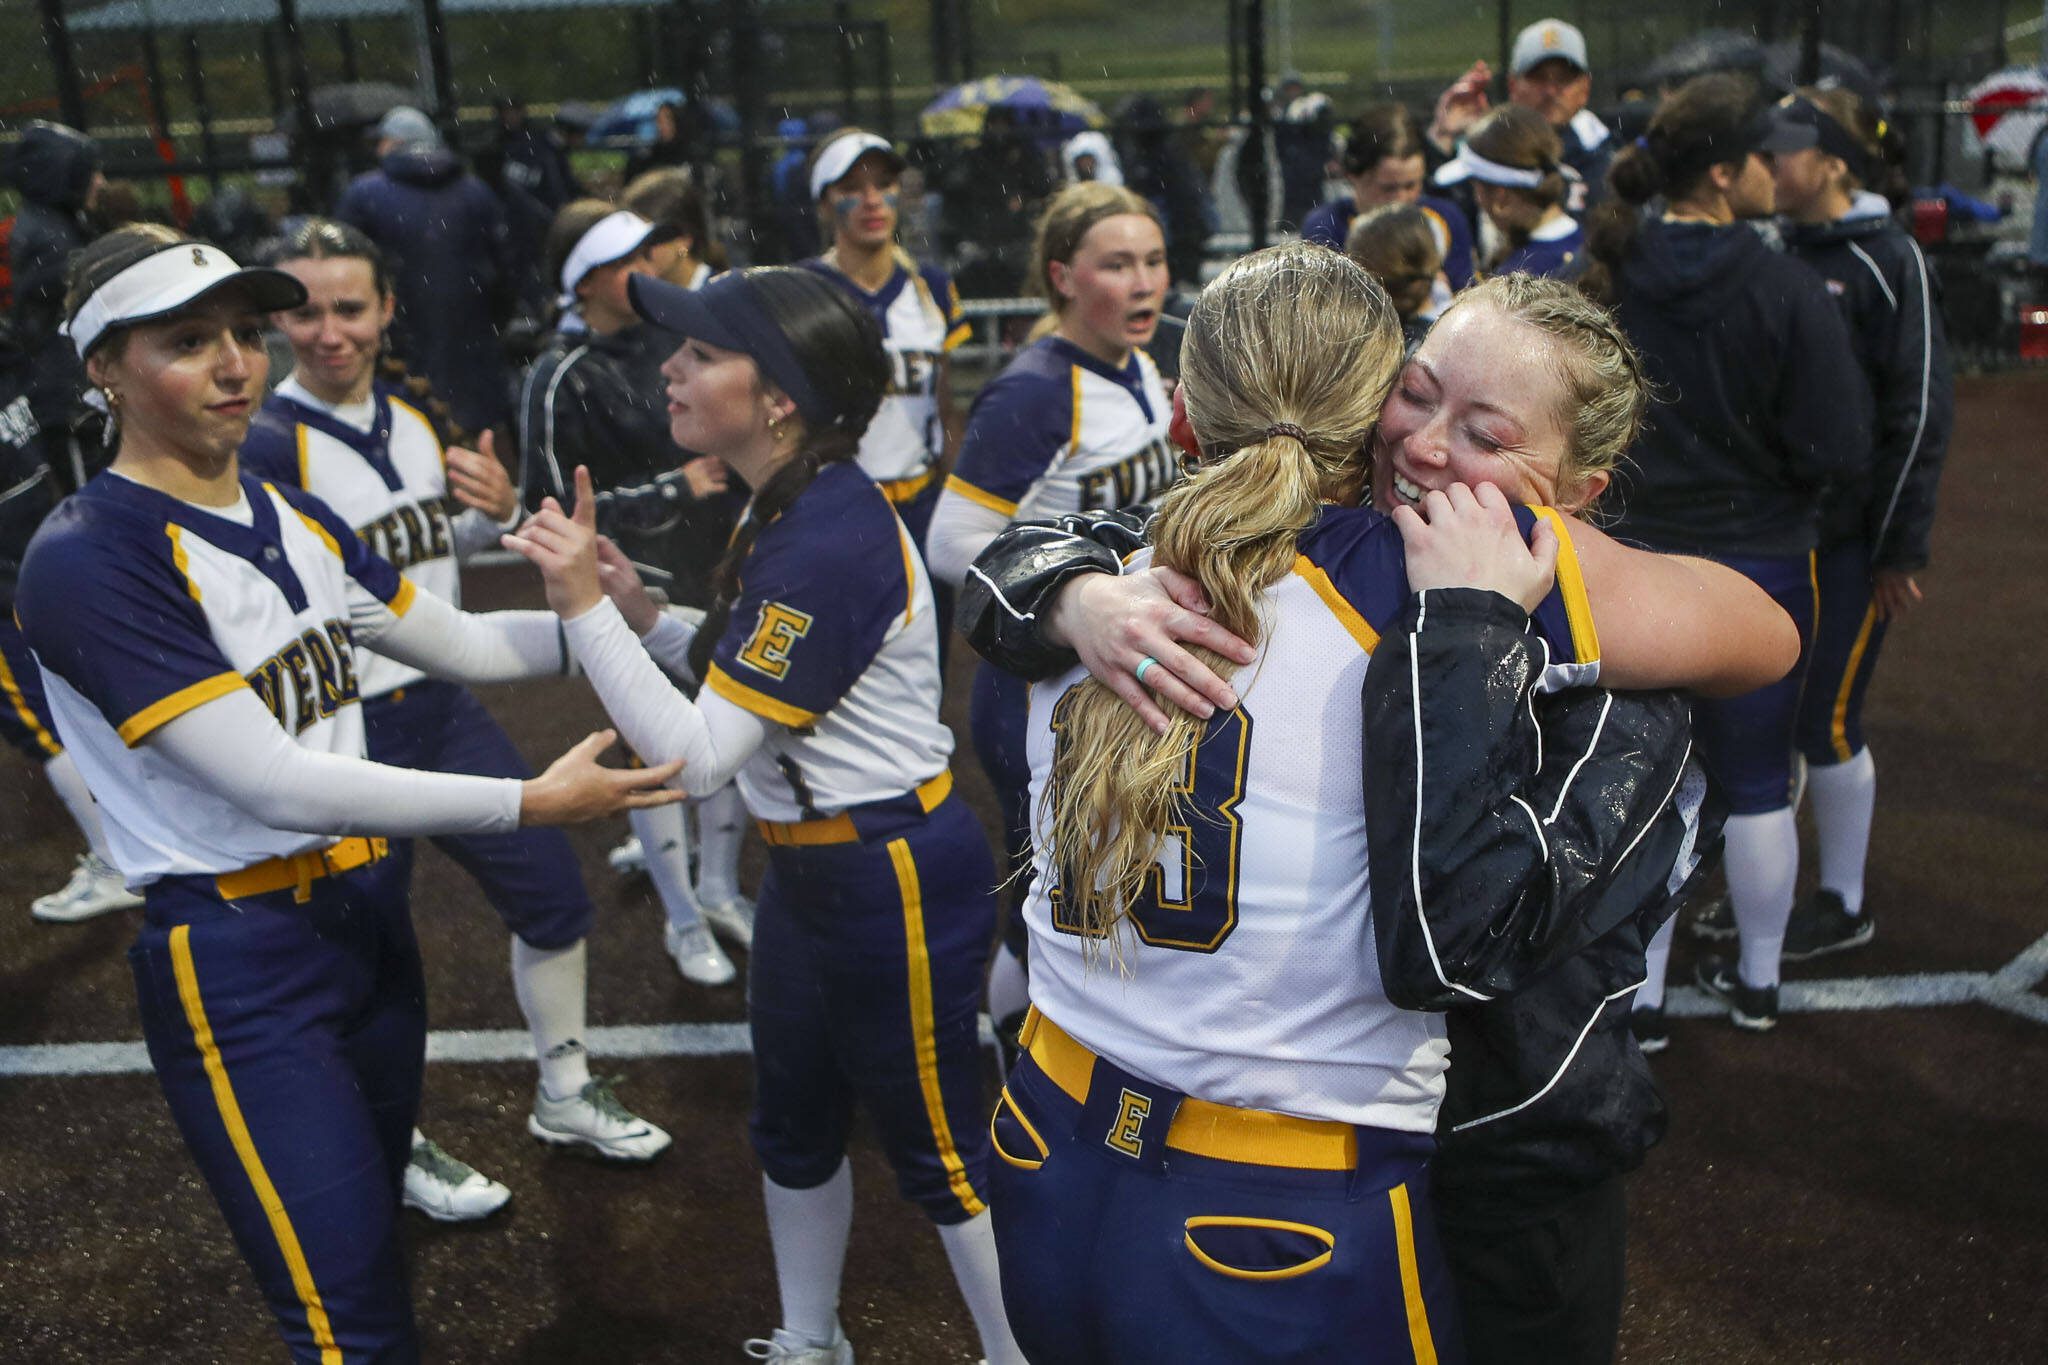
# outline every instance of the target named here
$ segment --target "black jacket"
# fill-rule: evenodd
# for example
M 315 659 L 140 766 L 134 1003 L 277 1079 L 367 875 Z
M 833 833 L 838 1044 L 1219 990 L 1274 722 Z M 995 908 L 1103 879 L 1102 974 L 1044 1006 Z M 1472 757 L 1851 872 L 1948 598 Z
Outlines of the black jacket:
M 11 612 L 16 579 L 30 539 L 56 503 L 57 491 L 46 454 L 47 437 L 31 399 L 31 368 L 29 356 L 16 344 L 8 324 L 0 320 L 0 612 Z
M 698 502 L 677 469 L 693 457 L 672 441 L 660 365 L 674 349 L 674 335 L 640 323 L 603 337 L 587 333 L 555 333 L 528 371 L 520 390 L 520 492 L 523 507 L 535 511 L 545 495 L 572 509 L 574 469 L 586 465 L 600 500 L 599 525 L 643 568 L 656 570 L 673 600 L 703 606 L 710 579 L 744 495 L 736 492 Z
M 1657 549 L 1725 556 L 1801 556 L 1817 545 L 1819 498 L 1832 483 L 1846 496 L 1862 496 L 1871 454 L 1870 397 L 1839 312 L 1820 278 L 1801 263 L 1770 250 L 1749 226 L 1645 221 L 1620 272 L 1614 313 L 1642 357 L 1656 393 L 1642 434 L 1619 469 L 1605 505 L 1616 514 L 1615 533 Z
M 29 397 L 36 421 L 45 433 L 64 430 L 88 381 L 71 342 L 59 334 L 69 257 L 91 237 L 85 206 L 101 160 L 94 142 L 84 134 L 60 124 L 31 122 L 8 154 L 0 175 L 22 198 L 7 247 L 14 302 L 11 319 L 16 339 L 30 360 Z
M 1541 1217 L 1554 1200 L 1634 1168 L 1664 1131 L 1664 1105 L 1627 1028 L 1628 1006 L 1644 977 L 1644 949 L 1719 832 L 1723 810 L 1689 760 L 1689 711 L 1678 696 L 1580 690 L 1534 699 L 1528 694 L 1537 673 L 1522 612 L 1490 593 L 1437 591 L 1421 630 L 1412 605 L 1403 631 L 1385 633 L 1369 670 L 1365 698 L 1368 838 L 1374 848 L 1417 848 L 1420 867 L 1401 857 L 1377 861 L 1372 880 L 1382 983 L 1397 1006 L 1445 1010 L 1451 1046 L 1437 1182 L 1448 1210 L 1497 1218 Z M 1088 513 L 1010 527 L 979 557 L 958 601 L 957 623 L 983 657 L 1026 678 L 1044 678 L 1073 665 L 1075 656 L 1040 639 L 1037 624 L 1059 585 L 1082 572 L 1117 572 L 1123 556 L 1144 544 L 1144 517 L 1130 513 Z M 1431 782 L 1416 802 L 1417 745 Z M 1545 817 L 1540 832 L 1523 807 Z
M 1926 566 L 1937 491 L 1954 417 L 1953 377 L 1933 277 L 1917 244 L 1896 222 L 1881 197 L 1862 196 L 1849 217 L 1821 225 L 1791 225 L 1785 233 L 1789 251 L 1819 274 L 1843 311 L 1853 352 L 1873 392 L 1875 408 L 1874 451 L 1868 483 L 1861 497 L 1831 492 L 1823 507 L 1822 545 L 1861 542 L 1870 548 L 1872 568 L 1911 571 Z
M 1645 949 L 1718 839 L 1726 809 L 1691 758 L 1689 706 L 1675 693 L 1630 693 L 1585 689 L 1535 696 L 1542 668 L 1520 607 L 1495 593 L 1434 589 L 1411 602 L 1400 630 L 1384 633 L 1369 665 L 1364 697 L 1367 829 L 1371 848 L 1418 850 L 1418 858 L 1375 858 L 1370 882 L 1382 985 L 1397 1006 L 1444 1010 L 1452 1058 L 1439 1126 L 1439 1204 L 1452 1212 L 1512 1218 L 1638 1166 L 1666 1128 L 1665 1103 L 1627 1026 L 1634 994 L 1645 979 Z
M 512 373 L 499 340 L 498 325 L 510 315 L 517 269 L 505 214 L 497 196 L 445 147 L 411 146 L 388 154 L 377 169 L 353 180 L 336 205 L 334 216 L 364 231 L 386 255 L 397 303 L 391 338 L 394 348 L 449 406 L 458 424 L 475 433 L 509 419 Z

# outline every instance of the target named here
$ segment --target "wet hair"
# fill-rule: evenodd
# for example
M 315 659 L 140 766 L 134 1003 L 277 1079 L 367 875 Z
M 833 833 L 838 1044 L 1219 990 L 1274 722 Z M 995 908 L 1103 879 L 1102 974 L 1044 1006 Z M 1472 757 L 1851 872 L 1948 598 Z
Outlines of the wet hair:
M 382 253 L 368 236 L 353 226 L 329 219 L 314 217 L 303 220 L 263 253 L 264 263 L 274 265 L 301 259 L 361 259 L 371 266 L 374 286 L 380 298 L 391 295 L 389 273 Z
M 1491 110 L 1474 127 L 1465 140 L 1472 151 L 1499 165 L 1544 173 L 1542 183 L 1534 188 L 1498 186 L 1539 206 L 1563 205 L 1568 187 L 1560 164 L 1563 150 L 1559 136 L 1544 117 L 1521 105 L 1509 104 Z
M 867 136 L 866 130 L 850 125 L 842 128 L 820 142 L 805 163 L 804 184 L 808 186 L 811 172 L 828 147 L 850 136 Z M 828 245 L 836 239 L 837 219 L 826 199 L 822 198 L 812 207 L 818 219 L 822 238 Z M 915 262 L 899 244 L 894 247 L 892 255 L 900 266 L 915 273 Z M 901 221 L 899 213 L 899 231 Z
M 1375 278 L 1386 291 L 1399 316 L 1405 320 L 1417 314 L 1428 301 L 1433 284 L 1442 264 L 1442 253 L 1433 227 L 1423 209 L 1411 204 L 1387 204 L 1355 217 L 1346 239 L 1345 254 Z
M 723 245 L 713 234 L 705 198 L 688 167 L 663 167 L 647 171 L 627 184 L 620 195 L 620 206 L 691 239 L 691 253 L 719 273 L 730 265 Z
M 367 235 L 351 225 L 318 217 L 305 219 L 264 253 L 264 263 L 280 267 L 293 260 L 356 259 L 368 263 L 379 299 L 391 297 L 388 268 L 381 252 Z M 457 422 L 446 402 L 436 395 L 427 379 L 412 374 L 402 359 L 387 348 L 379 352 L 374 375 L 424 414 L 444 446 L 468 444 L 472 436 Z
M 1549 349 L 1561 387 L 1560 412 L 1568 443 L 1554 483 L 1562 499 L 1565 490 L 1581 488 L 1591 476 L 1615 469 L 1637 437 L 1654 392 L 1639 355 L 1610 312 L 1565 281 L 1516 273 L 1489 279 L 1458 294 L 1443 316 L 1476 306 L 1488 307 L 1545 335 L 1553 344 Z
M 1621 149 L 1608 169 L 1608 183 L 1614 194 L 1589 216 L 1586 247 L 1592 262 L 1578 280 L 1581 288 L 1600 302 L 1612 302 L 1619 273 L 1639 231 L 1642 207 L 1654 198 L 1679 199 L 1693 193 L 1715 165 L 1742 164 L 1755 144 L 1753 130 L 1763 108 L 1752 79 L 1725 72 L 1694 77 L 1662 100 L 1642 140 Z
M 1071 183 L 1060 190 L 1047 205 L 1036 227 L 1029 282 L 1047 302 L 1047 312 L 1033 328 L 1033 338 L 1049 333 L 1057 324 L 1064 303 L 1052 281 L 1051 263 L 1070 264 L 1090 230 L 1104 220 L 1125 215 L 1138 215 L 1160 224 L 1158 212 L 1149 201 L 1128 188 L 1097 181 Z
M 1384 103 L 1367 107 L 1353 119 L 1341 160 L 1342 170 L 1348 176 L 1367 175 L 1385 159 L 1406 159 L 1424 155 L 1424 139 L 1416 118 L 1406 106 L 1395 103 Z
M 1368 442 L 1405 351 L 1394 308 L 1372 277 L 1345 256 L 1314 244 L 1292 242 L 1239 258 L 1202 292 L 1189 318 L 1180 360 L 1188 418 L 1203 453 L 1198 469 L 1166 494 L 1153 525 L 1154 561 L 1198 579 L 1220 626 L 1256 644 L 1267 631 L 1262 594 L 1291 570 L 1298 536 L 1315 522 L 1324 501 L 1355 499 L 1369 475 Z M 1085 933 L 1121 963 L 1121 924 L 1170 827 L 1190 819 L 1179 784 L 1204 723 L 1176 710 L 1166 735 L 1158 735 L 1101 681 L 1087 680 L 1060 702 L 1062 740 L 1045 794 L 1053 859 Z M 1237 667 L 1211 651 L 1190 649 L 1225 676 Z
M 844 290 L 810 270 L 785 266 L 744 270 L 741 279 L 787 339 L 804 374 L 831 418 L 815 425 L 795 416 L 801 435 L 795 452 L 758 487 L 713 574 L 713 600 L 688 654 L 697 677 L 707 677 L 712 651 L 727 627 L 738 596 L 740 572 L 762 529 L 779 517 L 827 465 L 852 462 L 890 382 L 891 372 L 878 322 Z

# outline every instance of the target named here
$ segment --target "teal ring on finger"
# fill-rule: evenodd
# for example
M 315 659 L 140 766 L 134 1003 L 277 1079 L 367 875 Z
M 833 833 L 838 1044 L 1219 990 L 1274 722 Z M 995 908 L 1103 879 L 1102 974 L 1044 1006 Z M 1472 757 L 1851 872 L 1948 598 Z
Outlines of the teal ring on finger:
M 1144 684 L 1145 676 L 1148 669 L 1158 665 L 1159 661 L 1153 657 L 1148 655 L 1141 658 L 1134 670 L 1134 676 L 1140 684 Z

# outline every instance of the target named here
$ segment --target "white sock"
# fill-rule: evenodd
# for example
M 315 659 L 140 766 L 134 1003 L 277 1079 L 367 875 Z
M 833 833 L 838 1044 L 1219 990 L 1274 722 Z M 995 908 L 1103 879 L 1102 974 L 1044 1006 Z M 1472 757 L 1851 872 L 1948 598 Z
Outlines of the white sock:
M 735 900 L 740 896 L 739 861 L 746 823 L 746 811 L 735 784 L 729 784 L 696 803 L 699 849 L 697 895 L 701 901 L 715 904 Z
M 1646 948 L 1646 980 L 1636 995 L 1632 1006 L 1637 1009 L 1661 1008 L 1664 1003 L 1666 980 L 1677 914 L 1665 920 Z
M 511 967 L 516 998 L 532 1034 L 543 1088 L 550 1098 L 560 1100 L 576 1095 L 591 1079 L 583 1038 L 586 1028 L 586 940 L 580 939 L 565 948 L 539 949 L 514 936 L 511 941 Z
M 107 844 L 97 804 L 69 753 L 65 751 L 48 760 L 44 768 L 45 774 L 87 841 L 91 853 L 110 867 L 114 865 Z
M 1835 765 L 1809 767 L 1809 790 L 1818 837 L 1819 884 L 1837 893 L 1852 916 L 1862 912 L 1865 869 L 1875 803 L 1876 775 L 1871 751 L 1866 747 L 1849 761 Z
M 1739 973 L 1744 984 L 1755 988 L 1779 984 L 1782 947 L 1792 907 L 1798 867 L 1798 844 L 1795 818 L 1790 807 L 1762 814 L 1731 816 L 1726 823 L 1725 873 L 1740 940 Z
M 853 1214 L 853 1197 L 850 1165 L 843 1161 L 835 1173 L 820 1186 L 799 1190 L 781 1186 L 763 1176 L 763 1190 L 782 1308 L 782 1328 L 819 1346 L 834 1342 L 840 1329 L 837 1311 L 844 1260 Z
M 628 812 L 630 826 L 642 845 L 646 869 L 671 924 L 680 931 L 702 922 L 695 894 L 691 887 L 688 869 L 689 838 L 684 808 L 680 803 Z
M 999 945 L 991 965 L 987 993 L 987 1002 L 991 1018 L 998 1027 L 1012 1016 L 1026 1009 L 1029 1003 L 1028 978 L 1026 966 L 1006 945 Z
M 975 1323 L 988 1365 L 1025 1365 L 1025 1359 L 1011 1333 L 1003 1303 L 995 1239 L 989 1214 L 985 1211 L 960 1224 L 939 1226 L 937 1230 L 959 1287 Z

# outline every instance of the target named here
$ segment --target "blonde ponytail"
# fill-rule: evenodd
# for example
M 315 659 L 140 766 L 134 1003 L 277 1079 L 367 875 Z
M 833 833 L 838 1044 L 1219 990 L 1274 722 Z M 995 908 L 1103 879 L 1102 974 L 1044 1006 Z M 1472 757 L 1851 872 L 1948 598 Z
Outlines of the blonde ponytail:
M 1382 288 L 1355 263 L 1325 248 L 1295 242 L 1242 258 L 1211 283 L 1194 306 L 1183 347 L 1183 382 L 1190 421 L 1204 453 L 1200 468 L 1166 495 L 1154 525 L 1154 561 L 1199 580 L 1219 624 L 1255 644 L 1264 639 L 1263 592 L 1290 572 L 1299 534 L 1313 525 L 1322 503 L 1353 501 L 1367 484 L 1365 445 L 1404 353 L 1399 321 Z M 1168 829 L 1203 817 L 1186 802 L 1193 754 L 1205 724 L 1174 710 L 1167 734 L 1157 735 L 1105 685 L 1091 679 L 1080 684 L 1057 707 L 1058 743 L 1046 799 L 1051 851 L 1068 919 L 1109 944 L 1113 959 L 1122 962 L 1120 923 L 1145 883 Z M 1198 648 L 1190 650 L 1222 675 L 1234 670 L 1222 657 Z

